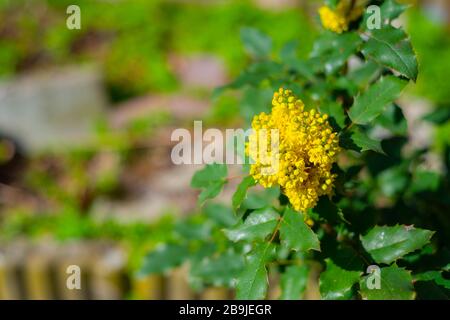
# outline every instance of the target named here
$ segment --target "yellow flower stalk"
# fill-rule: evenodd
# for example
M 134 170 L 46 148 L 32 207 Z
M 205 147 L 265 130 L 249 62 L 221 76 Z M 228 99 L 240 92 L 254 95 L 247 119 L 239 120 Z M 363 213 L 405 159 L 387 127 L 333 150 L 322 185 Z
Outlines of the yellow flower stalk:
M 332 195 L 334 181 L 337 175 L 330 172 L 340 150 L 338 143 L 338 137 L 329 124 L 327 114 L 321 114 L 314 109 L 306 111 L 303 102 L 296 97 L 291 91 L 280 88 L 273 96 L 271 114 L 262 113 L 254 117 L 252 123 L 253 131 L 249 138 L 249 142 L 247 146 L 247 153 L 254 162 L 251 166 L 250 173 L 256 181 L 264 187 L 269 187 L 279 185 L 282 191 L 288 198 L 294 209 L 305 212 L 308 208 L 313 208 L 317 203 L 319 197 L 323 195 Z M 275 131 L 278 143 L 275 143 L 270 131 Z M 277 159 L 277 165 L 273 167 L 273 159 Z
M 365 1 L 341 0 L 337 6 L 335 10 L 334 10 L 327 6 L 320 7 L 318 11 L 322 24 L 324 28 L 337 33 L 341 33 L 348 30 L 349 24 L 353 21 L 357 20 L 362 14 L 364 9 Z

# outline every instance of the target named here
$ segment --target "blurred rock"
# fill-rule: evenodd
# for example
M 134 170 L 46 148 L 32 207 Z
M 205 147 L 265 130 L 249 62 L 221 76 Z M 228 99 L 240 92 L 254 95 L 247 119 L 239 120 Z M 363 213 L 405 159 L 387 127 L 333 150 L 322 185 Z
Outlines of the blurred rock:
M 202 117 L 207 111 L 209 107 L 209 103 L 208 101 L 196 99 L 189 96 L 181 95 L 149 95 L 132 99 L 120 104 L 116 105 L 110 116 L 110 122 L 113 127 L 120 127 L 124 126 L 128 123 L 137 118 L 147 116 L 153 112 L 158 111 L 166 111 L 176 120 L 182 120 L 182 121 L 198 119 Z
M 255 4 L 263 8 L 273 10 L 283 10 L 298 7 L 302 1 L 294 0 L 254 0 Z
M 0 132 L 11 136 L 24 146 L 25 150 L 29 152 L 36 152 L 49 149 L 61 149 L 67 146 L 82 145 L 92 138 L 93 130 L 93 123 L 102 112 L 106 106 L 107 101 L 102 84 L 101 74 L 99 70 L 91 65 L 83 67 L 70 67 L 48 71 L 42 71 L 22 76 L 0 83 Z
M 223 85 L 227 82 L 226 70 L 222 61 L 216 57 L 209 55 L 200 55 L 186 56 L 172 55 L 169 60 L 170 63 L 174 72 L 185 87 L 198 87 L 210 89 Z

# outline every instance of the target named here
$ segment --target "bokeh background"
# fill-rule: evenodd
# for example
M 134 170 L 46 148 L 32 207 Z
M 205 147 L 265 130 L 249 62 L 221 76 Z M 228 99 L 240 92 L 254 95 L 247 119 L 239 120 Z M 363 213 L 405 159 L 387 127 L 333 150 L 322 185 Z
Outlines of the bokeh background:
M 320 28 L 316 13 L 321 1 L 289 0 L 0 0 L 0 299 L 126 299 L 227 298 L 233 295 L 226 290 L 215 288 L 193 292 L 182 268 L 164 276 L 137 277 L 136 273 L 146 252 L 173 236 L 171 230 L 181 220 L 200 213 L 196 203 L 196 192 L 188 186 L 196 166 L 174 166 L 170 159 L 172 129 L 181 127 L 192 128 L 193 119 L 202 119 L 205 126 L 224 128 L 242 127 L 250 100 L 232 91 L 213 97 L 213 89 L 232 80 L 251 60 L 240 40 L 240 29 L 253 26 L 273 38 L 273 59 L 279 59 L 279 50 L 287 41 L 298 40 L 298 55 L 306 57 Z M 411 143 L 416 146 L 430 146 L 438 155 L 450 141 L 450 1 L 446 0 L 406 1 L 413 6 L 398 22 L 408 30 L 419 59 L 420 69 L 417 85 L 409 87 L 399 104 L 408 120 Z M 80 265 L 82 272 L 82 290 L 66 290 L 66 267 L 72 264 Z M 68 30 L 66 8 L 75 3 L 81 8 L 81 30 Z M 309 292 L 307 298 L 318 298 L 317 293 Z M 226 189 L 222 197 L 225 201 L 229 196 Z M 430 166 L 439 165 L 430 158 Z

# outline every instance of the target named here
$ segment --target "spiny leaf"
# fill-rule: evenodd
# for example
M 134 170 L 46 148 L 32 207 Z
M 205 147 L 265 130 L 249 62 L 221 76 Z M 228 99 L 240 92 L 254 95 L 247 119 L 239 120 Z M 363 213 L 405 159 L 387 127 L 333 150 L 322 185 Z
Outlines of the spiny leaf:
M 419 249 L 429 242 L 434 232 L 432 231 L 416 228 L 412 226 L 397 225 L 392 227 L 386 226 L 376 226 L 365 235 L 361 237 L 362 244 L 365 250 L 371 255 L 375 262 L 389 264 L 409 253 Z
M 242 224 L 232 229 L 225 230 L 226 236 L 232 241 L 236 242 L 242 240 L 246 240 L 263 239 L 273 232 L 277 224 L 277 221 L 279 217 L 278 213 L 274 209 L 270 207 L 260 209 L 256 210 L 251 213 Z
M 266 296 L 268 285 L 266 263 L 270 261 L 275 251 L 275 245 L 268 243 L 260 243 L 246 258 L 246 264 L 242 273 L 238 279 L 236 290 L 236 295 L 237 299 L 252 300 L 262 299 Z
M 399 3 L 395 0 L 386 0 L 381 6 L 381 12 L 380 12 L 382 19 L 392 20 L 395 19 L 403 13 L 408 7 L 408 5 Z
M 349 136 L 352 142 L 357 146 L 356 150 L 360 152 L 362 152 L 370 150 L 380 153 L 384 154 L 384 152 L 381 146 L 381 141 L 376 140 L 369 137 L 366 133 L 359 129 L 356 129 L 352 132 L 351 132 Z M 348 148 L 351 149 L 355 149 L 353 148 Z
M 359 282 L 362 271 L 351 271 L 343 269 L 335 264 L 333 262 L 331 259 L 326 259 L 326 271 L 321 273 L 319 282 L 320 286 L 320 291 L 322 299 L 329 300 L 342 300 L 351 299 L 354 294 L 354 285 Z
M 382 78 L 368 89 L 356 98 L 354 103 L 349 112 L 349 116 L 352 121 L 357 124 L 366 124 L 372 121 L 382 113 L 388 105 L 392 103 L 400 94 L 406 85 L 407 82 L 394 76 L 387 76 Z
M 357 49 L 360 45 L 362 41 L 356 33 L 350 32 L 341 34 L 325 33 L 315 42 L 311 55 L 311 59 L 316 67 L 317 71 L 324 69 L 327 74 L 331 74 L 335 72 L 344 65 L 347 60 Z
M 410 42 L 405 32 L 388 25 L 381 29 L 376 29 L 367 34 L 369 38 L 363 47 L 362 52 L 366 58 L 370 58 L 387 67 L 395 70 L 410 79 L 416 80 L 418 73 L 418 67 L 415 54 Z
M 205 200 L 213 198 L 218 195 L 221 191 L 223 187 L 226 182 L 227 172 L 227 166 L 223 164 L 215 164 L 207 165 L 203 169 L 196 172 L 192 178 L 191 183 L 192 188 L 198 188 L 203 189 L 199 196 L 199 202 L 202 204 Z
M 368 300 L 414 300 L 415 294 L 412 282 L 412 277 L 410 272 L 393 264 L 393 266 L 381 268 L 379 274 L 375 273 L 362 278 L 360 282 L 360 293 L 363 299 Z M 379 281 L 380 287 L 378 288 L 367 285 L 372 282 L 376 282 L 376 277 L 379 277 Z
M 288 207 L 286 209 L 282 219 L 280 230 L 280 237 L 282 242 L 286 244 L 286 246 L 293 250 L 300 251 L 307 251 L 312 249 L 315 250 L 320 251 L 320 244 L 317 236 L 305 222 L 302 214 Z
M 441 286 L 447 289 L 450 289 L 450 280 L 444 278 L 441 271 L 429 271 L 427 272 L 426 272 L 414 275 L 414 280 L 417 281 L 434 281 L 436 284 Z
M 238 186 L 236 191 L 233 195 L 232 199 L 232 203 L 234 210 L 238 209 L 242 202 L 245 198 L 247 193 L 248 188 L 255 185 L 255 182 L 252 176 L 246 176 L 241 182 Z

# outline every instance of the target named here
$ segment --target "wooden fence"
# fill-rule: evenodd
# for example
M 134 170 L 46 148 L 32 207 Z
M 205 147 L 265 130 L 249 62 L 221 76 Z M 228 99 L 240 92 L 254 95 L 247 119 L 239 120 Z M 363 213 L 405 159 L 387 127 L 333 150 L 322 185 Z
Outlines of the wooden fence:
M 0 299 L 36 299 L 40 300 L 53 299 L 125 299 L 129 298 L 140 299 L 228 299 L 233 297 L 232 291 L 222 288 L 210 288 L 200 293 L 194 293 L 190 288 L 187 281 L 187 271 L 185 267 L 179 268 L 173 271 L 166 276 L 153 275 L 142 278 L 133 277 L 127 269 L 127 258 L 125 252 L 122 248 L 110 244 L 87 242 L 80 242 L 64 244 L 56 244 L 51 242 L 39 243 L 31 243 L 24 240 L 6 245 L 0 245 Z M 67 268 L 72 265 L 79 266 L 81 271 L 81 289 L 67 289 L 67 279 L 71 274 L 67 272 Z
M 114 244 L 87 241 L 58 244 L 51 241 L 32 243 L 28 240 L 24 240 L 5 245 L 0 245 L 0 299 L 29 299 L 36 300 L 59 299 L 67 300 L 74 299 L 185 299 L 200 299 L 207 300 L 234 299 L 234 291 L 224 288 L 208 288 L 200 293 L 192 291 L 188 283 L 187 270 L 186 266 L 178 268 L 164 276 L 152 275 L 142 278 L 135 277 L 128 271 L 126 251 Z M 71 289 L 67 288 L 67 280 L 71 275 L 66 269 L 72 265 L 80 266 L 81 289 Z M 305 298 L 310 299 L 319 299 L 317 284 L 317 275 L 312 275 Z M 270 278 L 270 289 L 267 298 L 272 299 L 278 299 L 280 292 L 277 278 Z

